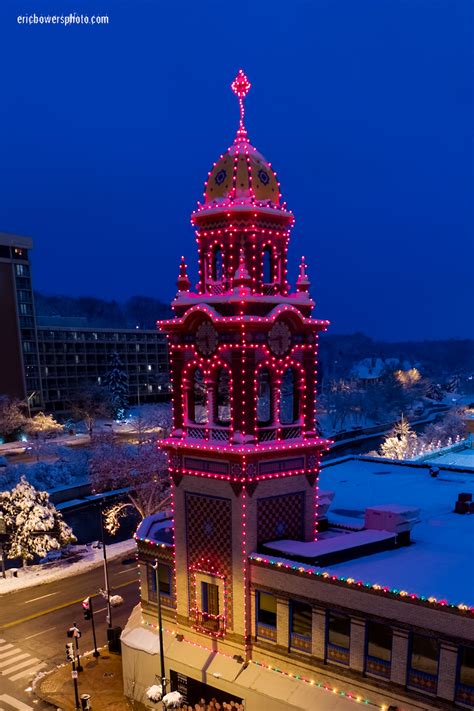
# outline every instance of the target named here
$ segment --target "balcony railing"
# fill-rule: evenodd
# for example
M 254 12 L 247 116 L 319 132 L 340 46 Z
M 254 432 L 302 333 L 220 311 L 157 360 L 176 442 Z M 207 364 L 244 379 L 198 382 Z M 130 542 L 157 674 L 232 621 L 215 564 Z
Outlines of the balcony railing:
M 208 440 L 215 442 L 228 442 L 230 435 L 230 428 L 213 425 L 205 425 L 193 424 L 186 427 L 186 434 L 189 439 Z
M 279 425 L 281 426 L 271 425 L 273 426 L 259 428 L 257 432 L 257 437 L 259 442 L 265 442 L 279 440 L 289 440 L 296 439 L 302 436 L 302 432 L 303 430 L 301 425 Z
M 225 633 L 225 619 L 224 615 L 214 615 L 201 610 L 194 610 L 194 626 L 198 628 L 201 631 L 209 632 L 222 637 Z

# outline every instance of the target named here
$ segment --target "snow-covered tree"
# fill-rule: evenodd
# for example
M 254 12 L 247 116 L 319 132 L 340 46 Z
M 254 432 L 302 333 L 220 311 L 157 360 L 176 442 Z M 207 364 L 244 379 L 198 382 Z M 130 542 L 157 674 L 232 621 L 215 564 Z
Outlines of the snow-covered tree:
M 425 395 L 427 398 L 436 402 L 439 402 L 443 400 L 444 394 L 442 389 L 440 385 L 436 383 L 429 383 L 426 388 Z
M 39 461 L 40 455 L 44 449 L 47 442 L 55 435 L 64 432 L 64 427 L 54 419 L 52 415 L 46 415 L 42 412 L 40 412 L 32 418 L 27 420 L 25 430 L 31 438 L 31 443 L 36 455 L 37 461 Z
M 420 438 L 426 450 L 442 447 L 466 437 L 466 427 L 464 411 L 460 408 L 452 408 L 441 421 L 433 423 L 427 426 Z
M 24 566 L 36 556 L 43 557 L 51 550 L 59 550 L 64 546 L 76 540 L 71 529 L 64 521 L 61 515 L 50 501 L 48 493 L 36 490 L 23 476 L 13 490 L 0 493 L 0 509 L 5 520 L 8 539 L 6 545 L 6 556 L 12 559 L 21 558 Z
M 0 395 L 0 438 L 7 440 L 15 439 L 22 430 L 26 422 L 26 418 L 22 410 L 22 405 L 20 401 L 10 399 L 4 395 Z
M 116 443 L 111 437 L 100 437 L 95 440 L 92 450 L 90 462 L 91 481 L 94 491 L 98 492 L 121 488 L 128 488 L 127 500 L 114 505 L 105 513 L 105 524 L 110 533 L 115 533 L 120 525 L 120 518 L 131 508 L 135 509 L 142 519 L 168 507 L 170 503 L 169 482 L 166 456 L 155 443 L 144 442 L 138 445 L 124 445 Z
M 109 391 L 114 417 L 120 419 L 124 417 L 125 411 L 128 405 L 128 377 L 121 360 L 117 352 L 113 352 L 110 359 L 109 368 L 104 378 L 104 386 Z
M 417 434 L 412 429 L 408 421 L 403 417 L 397 422 L 391 430 L 385 437 L 380 449 L 380 455 L 387 458 L 403 460 L 411 458 L 416 454 L 417 446 Z

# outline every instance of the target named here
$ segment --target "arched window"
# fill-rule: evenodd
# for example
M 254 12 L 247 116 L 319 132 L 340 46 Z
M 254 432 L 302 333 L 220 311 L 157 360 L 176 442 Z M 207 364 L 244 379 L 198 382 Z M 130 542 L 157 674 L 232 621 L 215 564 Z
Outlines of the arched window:
M 283 375 L 280 392 L 280 420 L 281 424 L 291 424 L 297 422 L 299 418 L 299 394 L 297 374 L 293 368 L 289 367 L 285 371 Z
M 273 257 L 271 247 L 267 245 L 263 251 L 262 266 L 263 284 L 269 284 L 273 283 Z
M 213 252 L 212 265 L 212 279 L 215 281 L 221 281 L 223 277 L 223 257 L 221 248 L 218 246 L 216 246 Z
M 257 383 L 257 401 L 256 405 L 257 423 L 260 425 L 266 425 L 270 424 L 272 418 L 271 413 L 272 402 L 271 393 L 271 384 L 270 373 L 267 368 L 263 368 L 258 372 Z
M 228 426 L 231 421 L 230 378 L 228 370 L 225 368 L 221 368 L 218 373 L 216 384 L 216 419 L 218 424 L 222 426 Z
M 208 412 L 208 407 L 207 388 L 202 370 L 198 367 L 194 372 L 192 384 L 193 393 L 192 402 L 193 406 L 190 414 L 193 421 L 198 424 L 207 424 L 209 419 Z

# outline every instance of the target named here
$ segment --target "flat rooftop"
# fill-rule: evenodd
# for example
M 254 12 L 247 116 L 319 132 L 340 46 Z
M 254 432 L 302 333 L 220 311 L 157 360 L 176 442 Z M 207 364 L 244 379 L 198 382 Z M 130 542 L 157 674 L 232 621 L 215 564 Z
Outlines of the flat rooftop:
M 474 474 L 474 448 L 465 447 L 465 448 L 456 450 L 448 451 L 446 453 L 427 455 L 423 460 L 423 462 L 429 462 L 431 466 L 440 467 L 444 465 L 468 469 L 469 468 L 473 470 L 473 476 Z
M 329 524 L 340 524 L 359 530 L 364 524 L 364 514 L 367 507 L 389 504 L 420 508 L 419 521 L 411 532 L 412 545 L 384 551 L 349 561 L 333 564 L 323 569 L 338 576 L 352 577 L 365 583 L 377 584 L 427 597 L 433 596 L 440 600 L 444 599 L 453 604 L 474 605 L 474 515 L 452 513 L 459 493 L 474 493 L 474 472 L 455 472 L 441 467 L 438 458 L 439 474 L 436 479 L 429 476 L 430 462 L 423 466 L 410 464 L 397 465 L 382 459 L 362 458 L 350 458 L 322 468 L 320 479 L 321 489 L 335 491 L 335 497 L 328 512 Z

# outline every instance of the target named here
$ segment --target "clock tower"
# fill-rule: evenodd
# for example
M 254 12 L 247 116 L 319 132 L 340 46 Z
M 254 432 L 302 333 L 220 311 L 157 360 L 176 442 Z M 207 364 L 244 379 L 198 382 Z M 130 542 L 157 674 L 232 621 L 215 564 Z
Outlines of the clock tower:
M 173 394 L 173 430 L 163 445 L 169 456 L 174 506 L 174 551 L 177 629 L 202 644 L 211 636 L 216 649 L 246 656 L 251 644 L 249 555 L 268 541 L 281 539 L 310 540 L 317 539 L 318 511 L 318 474 L 321 455 L 329 444 L 317 435 L 315 413 L 318 335 L 329 323 L 311 318 L 314 305 L 310 295 L 306 264 L 303 258 L 294 290 L 287 280 L 287 248 L 294 217 L 281 199 L 279 182 L 270 163 L 251 145 L 244 123 L 244 99 L 251 86 L 242 70 L 231 85 L 240 105 L 240 122 L 234 142 L 209 171 L 202 202 L 192 214 L 198 250 L 199 282 L 192 291 L 184 258 L 180 265 L 177 294 L 172 306 L 176 317 L 159 323 L 168 336 Z

